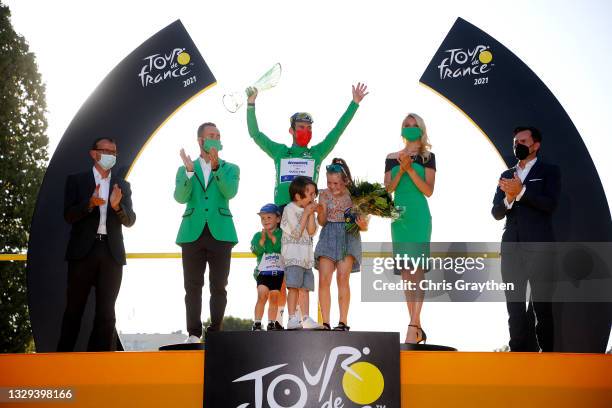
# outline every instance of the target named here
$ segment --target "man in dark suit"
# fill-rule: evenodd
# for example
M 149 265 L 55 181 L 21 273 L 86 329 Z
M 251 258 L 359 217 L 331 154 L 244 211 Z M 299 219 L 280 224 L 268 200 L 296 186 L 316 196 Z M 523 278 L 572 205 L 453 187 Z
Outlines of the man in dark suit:
M 91 289 L 95 287 L 96 299 L 94 323 L 88 346 L 88 351 L 110 351 L 116 349 L 115 314 L 115 304 L 122 278 L 122 268 L 126 263 L 122 232 L 122 225 L 129 227 L 134 224 L 136 216 L 132 208 L 130 184 L 110 171 L 116 162 L 117 148 L 114 140 L 107 138 L 99 138 L 93 144 L 89 154 L 94 162 L 93 169 L 85 172 L 68 176 L 65 188 L 64 219 L 72 225 L 66 256 L 68 263 L 67 300 L 58 347 L 58 351 L 73 351 L 80 329 L 82 315 Z
M 554 334 L 551 299 L 554 279 L 554 251 L 549 243 L 555 241 L 552 225 L 552 215 L 558 203 L 561 189 L 561 178 L 558 166 L 542 162 L 537 156 L 543 140 L 540 131 L 533 127 L 519 127 L 514 130 L 514 152 L 518 162 L 516 166 L 503 172 L 500 178 L 493 202 L 492 215 L 496 220 L 506 219 L 502 242 L 501 264 L 503 281 L 514 285 L 514 289 L 505 291 L 509 317 L 510 347 L 511 351 L 552 351 Z M 526 299 L 527 282 L 531 290 L 530 306 L 526 308 Z

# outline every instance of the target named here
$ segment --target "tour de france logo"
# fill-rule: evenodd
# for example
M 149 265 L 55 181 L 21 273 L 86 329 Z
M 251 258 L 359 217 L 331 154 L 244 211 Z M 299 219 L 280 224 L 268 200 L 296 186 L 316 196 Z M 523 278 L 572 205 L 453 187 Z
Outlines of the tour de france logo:
M 191 55 L 187 52 L 185 48 L 175 48 L 170 51 L 162 53 L 156 53 L 143 58 L 144 63 L 138 75 L 140 79 L 142 88 L 154 85 L 169 79 L 178 78 L 183 78 L 189 75 L 193 65 Z M 196 76 L 183 80 L 184 86 L 187 86 L 195 82 Z
M 275 393 L 277 389 L 294 403 L 288 407 L 295 408 L 305 408 L 308 401 L 309 392 L 320 390 L 318 394 L 318 406 L 322 408 L 348 408 L 352 407 L 369 408 L 378 408 L 387 406 L 378 401 L 384 390 L 385 381 L 383 375 L 377 366 L 369 362 L 359 360 L 364 356 L 368 356 L 371 350 L 366 346 L 362 350 L 349 346 L 339 346 L 332 349 L 328 358 L 324 356 L 319 367 L 315 373 L 311 372 L 303 361 L 300 367 L 287 367 L 288 363 L 273 365 L 257 370 L 235 379 L 233 383 L 248 381 L 253 381 L 254 389 L 254 396 L 253 400 L 255 408 L 262 408 L 264 400 L 270 408 L 289 408 L 284 405 L 280 405 L 275 398 Z M 343 393 L 334 394 L 334 390 L 338 391 L 338 385 L 330 389 L 330 382 L 332 375 L 338 367 L 343 371 L 341 383 L 341 389 Z M 274 375 L 265 390 L 263 378 L 269 375 Z M 251 407 L 250 402 L 240 404 L 237 408 L 244 408 Z M 291 369 L 302 376 L 286 372 L 287 368 Z M 281 374 L 274 372 L 285 367 L 285 373 Z M 350 400 L 354 405 L 346 405 L 344 398 Z M 369 405 L 377 401 L 375 406 Z M 288 386 L 293 382 L 293 388 Z
M 490 46 L 483 45 L 478 45 L 473 48 L 457 48 L 449 49 L 444 51 L 444 57 L 438 66 L 440 79 L 442 80 L 472 77 L 474 80 L 474 85 L 483 85 L 488 83 L 489 79 L 487 74 L 492 70 L 495 65 L 493 53 Z

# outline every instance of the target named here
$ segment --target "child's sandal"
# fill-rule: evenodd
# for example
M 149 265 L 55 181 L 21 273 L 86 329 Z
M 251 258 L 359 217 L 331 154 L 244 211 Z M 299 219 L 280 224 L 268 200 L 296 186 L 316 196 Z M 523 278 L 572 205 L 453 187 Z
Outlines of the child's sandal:
M 344 322 L 339 322 L 338 326 L 334 327 L 333 331 L 349 331 L 350 329 L 349 325 L 348 327 Z

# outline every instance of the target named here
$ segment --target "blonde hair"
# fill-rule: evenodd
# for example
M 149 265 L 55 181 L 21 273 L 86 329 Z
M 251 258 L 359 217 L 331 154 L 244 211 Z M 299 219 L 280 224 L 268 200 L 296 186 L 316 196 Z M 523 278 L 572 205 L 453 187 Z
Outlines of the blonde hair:
M 419 154 L 422 158 L 424 163 L 428 162 L 430 160 L 431 152 L 431 145 L 429 141 L 426 126 L 424 120 L 418 115 L 414 113 L 408 113 L 402 122 L 402 129 L 408 127 L 406 122 L 409 118 L 413 118 L 416 122 L 418 128 L 421 129 L 422 133 L 420 140 L 421 144 Z

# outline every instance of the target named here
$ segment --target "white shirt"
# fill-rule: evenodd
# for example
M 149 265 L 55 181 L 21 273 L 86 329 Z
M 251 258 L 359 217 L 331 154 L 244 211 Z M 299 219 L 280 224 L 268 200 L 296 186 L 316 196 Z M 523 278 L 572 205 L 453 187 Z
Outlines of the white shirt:
M 281 246 L 281 255 L 285 266 L 300 266 L 307 269 L 314 267 L 313 239 L 305 227 L 300 235 L 300 224 L 305 210 L 293 202 L 290 202 L 284 209 L 281 222 L 282 235 Z
M 95 184 L 100 186 L 98 194 L 99 197 L 104 199 L 105 203 L 101 206 L 99 206 L 100 214 L 100 218 L 97 233 L 107 235 L 106 223 L 108 203 L 110 198 L 109 195 L 110 187 L 111 171 L 106 178 L 103 178 L 94 165 L 93 172 L 95 180 Z
M 526 186 L 524 182 L 529 172 L 538 159 L 536 157 L 530 161 L 526 163 L 524 168 L 522 168 L 517 164 L 516 168 L 516 172 L 523 185 L 521 192 L 516 196 L 515 201 L 520 201 L 526 190 Z M 508 203 L 507 199 L 504 197 L 504 203 L 507 209 L 511 209 L 513 205 L 514 201 L 512 203 Z
M 210 174 L 212 170 L 210 161 L 208 162 L 207 162 L 200 156 L 198 159 L 202 168 L 204 177 L 203 184 L 204 182 L 204 187 L 207 188 L 207 185 Z M 189 178 L 191 178 L 194 174 L 194 172 L 187 172 L 188 179 Z

